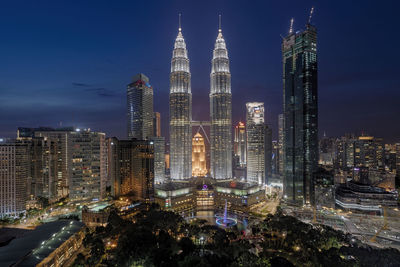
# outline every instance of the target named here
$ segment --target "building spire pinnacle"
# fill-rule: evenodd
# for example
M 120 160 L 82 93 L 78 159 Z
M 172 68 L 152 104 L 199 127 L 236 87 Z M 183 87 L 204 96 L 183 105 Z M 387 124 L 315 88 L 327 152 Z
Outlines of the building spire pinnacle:
M 179 29 L 178 27 L 180 33 L 181 31 L 181 13 L 179 13 Z
M 312 17 L 314 10 L 314 6 L 312 6 L 309 17 L 308 22 L 309 25 L 311 22 Z
M 293 28 L 294 18 L 291 18 L 290 25 L 289 34 L 292 34 L 293 32 Z
M 221 29 L 221 13 L 219 16 L 219 32 L 223 31 Z

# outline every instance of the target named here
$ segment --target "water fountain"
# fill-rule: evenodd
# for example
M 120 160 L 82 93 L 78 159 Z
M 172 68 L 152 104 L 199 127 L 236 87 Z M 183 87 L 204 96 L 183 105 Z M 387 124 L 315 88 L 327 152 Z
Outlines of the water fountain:
M 225 204 L 224 213 L 223 217 L 217 217 L 216 220 L 216 224 L 225 228 L 231 227 L 237 224 L 237 220 L 234 218 L 228 218 L 227 213 L 227 200 L 225 200 Z

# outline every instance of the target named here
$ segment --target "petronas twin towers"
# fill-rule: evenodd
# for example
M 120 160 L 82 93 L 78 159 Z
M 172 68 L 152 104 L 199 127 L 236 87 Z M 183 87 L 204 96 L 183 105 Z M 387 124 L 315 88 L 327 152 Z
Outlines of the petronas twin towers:
M 180 25 L 178 35 L 175 41 L 171 63 L 170 84 L 170 165 L 171 179 L 186 179 L 192 176 L 192 110 L 191 77 L 188 54 L 184 38 L 183 38 Z M 232 177 L 232 155 L 231 116 L 232 112 L 231 101 L 232 97 L 231 92 L 231 75 L 229 69 L 229 59 L 225 42 L 222 33 L 220 26 L 214 49 L 213 54 L 210 78 L 210 137 L 211 155 L 210 163 L 211 171 L 211 176 L 216 179 L 228 179 Z

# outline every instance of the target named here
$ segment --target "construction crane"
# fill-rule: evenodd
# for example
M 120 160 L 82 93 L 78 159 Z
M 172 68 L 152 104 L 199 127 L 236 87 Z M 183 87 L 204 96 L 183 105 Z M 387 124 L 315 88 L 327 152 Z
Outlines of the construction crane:
M 384 223 L 383 225 L 370 240 L 370 242 L 376 242 L 376 239 L 383 230 L 388 230 L 389 228 L 388 229 L 387 213 L 387 208 L 385 207 L 383 207 L 384 215 L 383 213 L 384 217 Z

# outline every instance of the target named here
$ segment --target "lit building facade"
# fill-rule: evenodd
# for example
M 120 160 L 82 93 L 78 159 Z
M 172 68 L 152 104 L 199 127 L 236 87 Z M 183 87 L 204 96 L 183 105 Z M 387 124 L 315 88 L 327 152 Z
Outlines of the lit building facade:
M 127 86 L 127 100 L 128 134 L 128 138 L 135 138 L 139 140 L 143 140 L 149 137 L 153 136 L 153 89 L 149 83 L 149 78 L 141 73 L 134 76 L 132 83 Z
M 72 200 L 95 199 L 101 199 L 105 197 L 106 187 L 106 157 L 105 134 L 98 132 L 92 132 L 89 130 L 78 130 L 70 133 L 70 144 L 69 151 L 72 160 L 71 165 L 71 173 L 69 191 L 69 198 Z
M 284 171 L 284 152 L 283 148 L 284 138 L 284 118 L 283 114 L 279 114 L 278 117 L 278 155 L 277 153 L 278 159 L 277 158 L 278 164 L 278 170 L 277 172 L 281 175 L 283 175 Z
M 170 175 L 172 179 L 186 179 L 191 177 L 192 171 L 191 161 L 192 151 L 192 130 L 191 126 L 192 114 L 191 74 L 190 73 L 188 55 L 185 42 L 180 27 L 179 28 L 178 36 L 175 41 L 171 64 L 170 82 L 169 109 L 170 149 Z
M 48 127 L 30 128 L 23 128 L 19 127 L 17 133 L 17 139 L 29 140 L 33 138 L 45 138 L 53 140 L 57 143 L 55 145 L 57 148 L 57 157 L 55 160 L 57 166 L 52 167 L 54 171 L 56 168 L 57 176 L 57 180 L 56 182 L 58 198 L 65 197 L 69 194 L 69 183 L 71 158 L 68 152 L 69 145 L 70 139 L 69 140 L 70 132 L 74 132 L 74 127 L 52 128 Z M 35 161 L 37 159 L 31 155 L 31 161 Z M 33 174 L 31 174 L 32 179 L 34 179 Z M 32 150 L 30 153 L 32 154 Z
M 356 137 L 355 135 L 346 135 L 335 140 L 333 151 L 333 164 L 335 169 L 352 171 L 355 168 L 365 167 L 371 170 L 385 171 L 385 149 L 382 138 L 378 138 L 371 136 L 364 135 Z
M 206 157 L 205 144 L 203 136 L 199 133 L 198 133 L 193 137 L 192 142 L 192 176 L 196 177 L 200 176 L 204 176 L 207 174 Z
M 154 144 L 153 146 L 154 141 L 140 140 L 118 140 L 116 137 L 108 139 L 111 146 L 111 151 L 109 154 L 109 169 L 112 170 L 111 175 L 111 192 L 113 196 L 118 197 L 124 195 L 133 195 L 136 200 L 147 202 L 153 201 L 154 197 Z
M 160 136 L 161 137 L 151 137 L 150 140 L 154 147 L 154 179 L 155 183 L 161 183 L 165 182 L 165 138 Z
M 232 100 L 231 89 L 231 76 L 229 68 L 229 62 L 228 53 L 221 29 L 220 29 L 214 46 L 211 72 L 210 77 L 211 82 L 210 89 L 210 120 L 211 124 L 210 133 L 211 138 L 210 142 L 211 146 L 211 153 L 210 162 L 211 176 L 216 179 L 228 179 L 232 177 L 232 108 L 231 104 Z
M 239 122 L 235 127 L 234 144 L 234 154 L 239 157 L 239 163 L 240 167 L 245 167 L 246 165 L 246 127 L 244 123 L 243 122 Z
M 157 137 L 161 137 L 161 116 L 159 112 L 154 112 L 153 119 L 153 135 Z
M 25 213 L 26 208 L 26 183 L 29 172 L 28 153 L 28 144 L 21 143 L 17 141 L 4 141 L 0 143 L 0 218 L 7 217 L 18 217 L 20 213 Z
M 58 199 L 57 185 L 58 179 L 58 169 L 59 165 L 57 160 L 59 152 L 57 144 L 57 139 L 53 139 L 45 137 L 34 137 L 28 142 L 29 152 L 30 173 L 29 178 L 31 179 L 30 183 L 27 187 L 31 186 L 29 191 L 28 189 L 28 194 L 34 197 L 39 197 L 39 196 L 47 198 L 51 202 Z
M 251 183 L 255 183 L 260 185 L 265 183 L 266 173 L 266 159 L 265 155 L 266 143 L 266 130 L 264 116 L 264 103 L 258 102 L 250 102 L 246 104 L 246 121 L 247 143 L 247 181 Z
M 312 175 L 316 170 L 318 162 L 318 116 L 317 71 L 317 32 L 314 26 L 307 24 L 305 30 L 296 32 L 290 31 L 289 35 L 283 39 L 282 45 L 283 69 L 283 98 L 284 120 L 284 170 L 283 193 L 286 200 L 292 202 L 299 204 L 307 204 L 312 203 L 314 199 L 313 192 Z

